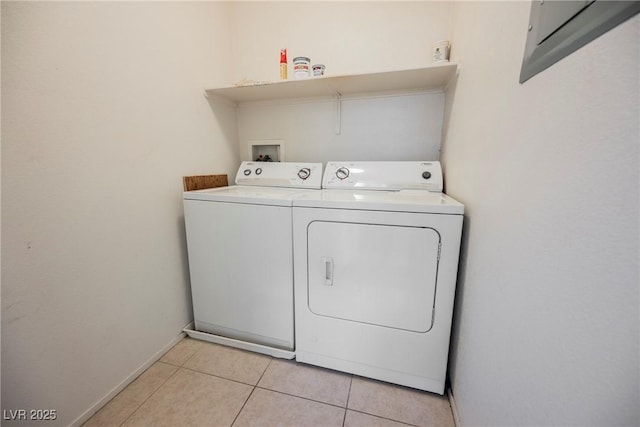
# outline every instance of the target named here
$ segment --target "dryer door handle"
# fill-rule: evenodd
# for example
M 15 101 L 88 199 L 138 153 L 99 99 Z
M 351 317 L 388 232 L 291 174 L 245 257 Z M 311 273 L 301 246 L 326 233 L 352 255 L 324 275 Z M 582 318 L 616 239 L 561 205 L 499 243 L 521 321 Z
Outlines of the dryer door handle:
M 328 257 L 323 257 L 323 261 L 325 265 L 325 285 L 328 286 L 332 286 L 333 284 L 334 263 L 332 258 Z

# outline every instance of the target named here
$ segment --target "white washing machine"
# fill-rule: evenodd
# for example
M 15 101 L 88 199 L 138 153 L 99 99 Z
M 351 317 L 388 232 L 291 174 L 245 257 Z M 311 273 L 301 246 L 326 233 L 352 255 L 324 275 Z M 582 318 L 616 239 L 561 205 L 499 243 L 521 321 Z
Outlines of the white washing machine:
M 324 171 L 323 190 L 294 199 L 293 216 L 296 340 L 296 361 L 303 362 L 442 394 L 444 390 L 463 217 L 463 205 L 442 193 L 442 174 L 439 162 L 329 162 Z
M 184 330 L 192 337 L 289 359 L 294 357 L 294 319 L 292 229 L 292 199 L 309 191 L 321 191 L 322 163 L 293 163 L 243 162 L 237 173 L 234 186 L 194 191 L 184 193 L 184 208 L 195 330 Z

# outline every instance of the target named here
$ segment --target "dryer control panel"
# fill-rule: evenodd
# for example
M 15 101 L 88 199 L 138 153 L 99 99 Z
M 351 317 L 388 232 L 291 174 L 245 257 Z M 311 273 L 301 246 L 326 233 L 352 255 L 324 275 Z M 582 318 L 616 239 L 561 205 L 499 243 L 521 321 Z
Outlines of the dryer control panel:
M 350 161 L 338 162 L 332 161 L 327 163 L 322 182 L 322 188 L 341 189 L 389 190 L 425 190 L 435 192 L 443 192 L 443 177 L 440 162 L 436 161 L 372 161 L 364 162 Z
M 237 172 L 235 182 L 238 185 L 297 188 L 320 189 L 322 180 L 322 163 L 273 162 L 255 162 L 243 161 Z

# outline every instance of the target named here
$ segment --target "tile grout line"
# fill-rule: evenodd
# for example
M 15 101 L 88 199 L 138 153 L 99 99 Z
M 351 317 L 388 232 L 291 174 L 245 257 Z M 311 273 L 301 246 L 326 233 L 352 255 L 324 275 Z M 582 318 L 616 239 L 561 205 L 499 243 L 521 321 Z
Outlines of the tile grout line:
M 200 349 L 196 349 L 191 356 L 180 365 L 160 361 L 171 349 L 169 349 L 156 363 L 161 363 L 178 368 L 158 386 L 141 404 L 137 406 L 135 410 L 118 425 L 123 426 L 148 400 L 154 395 L 155 395 L 160 388 L 170 379 L 177 374 L 189 360 L 195 356 L 195 355 Z M 177 342 L 172 349 L 178 344 Z
M 378 415 L 360 410 L 349 408 L 349 403 L 354 376 L 355 375 L 351 374 L 351 380 L 349 388 L 349 391 L 345 413 L 345 419 L 343 422 L 343 427 L 346 420 L 346 412 L 349 410 L 363 414 L 390 421 L 403 424 L 409 426 L 416 427 L 420 427 L 420 426 L 402 421 Z
M 250 394 L 247 397 L 242 406 L 234 418 L 230 426 L 232 427 L 236 422 L 238 418 L 244 409 L 249 400 L 254 393 L 257 387 L 257 385 L 260 381 L 273 361 L 273 357 L 272 357 L 269 362 L 269 363 L 265 368 L 262 374 L 256 383 L 253 387 Z
M 183 366 L 183 367 L 180 368 L 193 372 L 217 378 L 233 382 L 239 384 L 246 385 L 251 387 L 255 387 L 258 385 L 247 382 L 245 382 L 230 378 L 220 375 L 214 374 Z
M 184 361 L 180 367 L 184 367 L 194 356 L 195 358 L 196 353 L 198 353 L 201 349 L 202 347 L 198 346 L 200 347 L 196 349 L 191 356 L 190 356 Z
M 150 394 L 141 404 L 137 406 L 135 410 L 118 425 L 123 426 L 145 403 L 154 395 L 158 392 L 158 390 L 164 386 L 169 379 L 176 375 L 180 368 L 179 366 L 173 365 L 158 361 L 157 363 L 163 363 L 178 368 L 169 376 Z
M 267 388 L 260 386 L 255 386 L 255 388 L 283 395 L 297 398 L 302 399 L 307 401 L 321 404 L 331 406 L 337 408 L 343 409 L 347 409 L 346 406 L 343 406 L 330 403 L 309 398 L 277 390 Z
M 254 386 L 256 388 L 264 376 L 266 372 L 269 368 L 273 362 L 274 359 L 271 355 L 271 357 L 268 364 L 265 368 L 260 377 Z
M 255 391 L 257 387 L 255 386 L 254 385 L 251 391 L 244 402 L 242 406 L 234 418 L 234 419 L 230 425 L 230 427 L 232 427 L 236 422 L 238 418 L 244 409 L 249 400 Z
M 353 409 L 348 409 L 351 410 L 351 411 L 370 416 L 380 419 L 391 421 L 395 423 L 399 423 L 406 426 L 413 427 L 420 427 L 422 426 L 410 423 L 409 423 L 395 419 L 373 414 L 359 410 Z
M 312 402 L 328 405 L 339 408 L 344 409 L 346 414 L 346 410 L 348 401 L 348 395 L 347 397 L 347 401 L 344 406 L 334 404 L 306 397 L 300 396 L 296 394 L 289 393 L 278 390 L 272 389 L 259 385 L 260 381 L 268 369 L 274 359 L 273 357 L 269 364 L 263 373 L 257 384 L 256 382 L 255 388 L 260 388 L 260 389 L 284 395 L 298 398 Z M 350 373 L 350 382 L 349 389 L 351 386 L 351 382 L 353 377 Z
M 345 404 L 345 414 L 344 412 L 342 427 L 344 427 L 344 426 L 346 422 L 346 417 L 349 406 L 349 403 L 352 385 L 353 383 L 353 374 L 350 375 L 349 390 L 347 396 L 347 400 Z

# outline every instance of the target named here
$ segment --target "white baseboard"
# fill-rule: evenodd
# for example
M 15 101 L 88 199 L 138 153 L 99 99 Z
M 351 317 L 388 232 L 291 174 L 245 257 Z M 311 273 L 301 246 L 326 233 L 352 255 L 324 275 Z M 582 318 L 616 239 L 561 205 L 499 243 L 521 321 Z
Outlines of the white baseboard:
M 448 396 L 453 416 L 455 427 L 461 427 L 456 404 L 455 402 L 453 393 L 450 387 L 449 387 L 447 391 Z
M 181 332 L 161 349 L 157 352 L 105 396 L 89 408 L 83 414 L 69 425 L 73 427 L 79 427 L 131 383 L 147 369 L 161 358 L 165 353 L 186 336 L 185 332 Z M 188 328 L 193 326 L 193 322 L 191 322 L 184 327 Z

